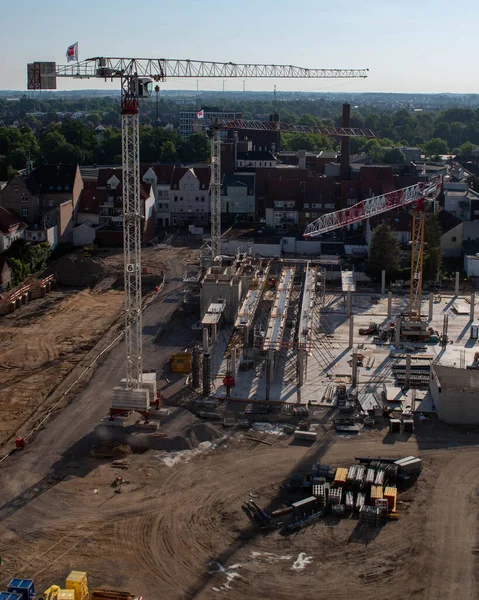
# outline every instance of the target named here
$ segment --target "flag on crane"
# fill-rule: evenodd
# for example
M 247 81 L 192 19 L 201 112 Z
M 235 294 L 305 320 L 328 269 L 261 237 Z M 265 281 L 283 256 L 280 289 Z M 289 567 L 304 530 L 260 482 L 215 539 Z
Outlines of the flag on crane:
M 75 61 L 73 62 L 78 62 L 78 42 L 74 43 L 76 44 L 71 45 L 67 48 L 66 55 L 67 61 L 70 62 Z
M 199 119 L 203 119 L 204 117 L 204 109 L 201 109 L 197 114 L 197 118 Z

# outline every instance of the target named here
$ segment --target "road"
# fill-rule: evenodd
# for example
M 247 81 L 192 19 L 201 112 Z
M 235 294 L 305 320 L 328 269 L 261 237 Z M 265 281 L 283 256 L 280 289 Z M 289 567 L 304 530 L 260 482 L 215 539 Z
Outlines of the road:
M 78 394 L 74 401 L 48 422 L 46 427 L 36 435 L 26 449 L 20 453 L 12 456 L 0 465 L 0 478 L 2 482 L 0 489 L 0 505 L 8 502 L 28 488 L 44 478 L 50 471 L 51 467 L 60 460 L 65 452 L 88 435 L 108 412 L 110 405 L 110 394 L 112 387 L 119 384 L 126 371 L 124 345 L 121 341 L 110 353 L 103 363 L 98 367 L 87 388 Z M 170 346 L 160 346 L 154 343 L 158 327 L 168 322 L 182 297 L 181 291 L 183 287 L 182 281 L 184 266 L 181 261 L 175 259 L 175 248 L 169 247 L 165 252 L 169 267 L 165 287 L 155 300 L 145 310 L 143 316 L 143 345 L 144 369 L 161 369 L 173 351 L 180 349 Z

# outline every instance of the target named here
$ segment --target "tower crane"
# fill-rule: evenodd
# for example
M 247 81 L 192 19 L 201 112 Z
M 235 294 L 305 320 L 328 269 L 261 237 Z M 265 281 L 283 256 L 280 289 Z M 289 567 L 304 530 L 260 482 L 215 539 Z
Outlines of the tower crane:
M 436 199 L 441 190 L 442 178 L 438 175 L 426 182 L 420 182 L 411 186 L 362 201 L 351 207 L 323 215 L 308 225 L 304 234 L 305 238 L 313 238 L 332 231 L 386 212 L 395 208 L 413 205 L 411 264 L 409 323 L 421 323 L 421 308 L 423 272 L 425 203 Z
M 211 253 L 213 260 L 221 254 L 221 149 L 221 140 L 220 131 L 231 130 L 237 131 L 242 130 L 274 132 L 308 134 L 319 134 L 334 137 L 356 137 L 373 138 L 378 137 L 369 129 L 322 126 L 303 126 L 277 121 L 251 121 L 239 119 L 217 119 L 211 126 L 209 134 L 211 138 L 212 173 L 211 200 Z
M 281 78 L 315 79 L 320 78 L 366 78 L 368 69 L 308 69 L 289 65 L 243 64 L 173 59 L 95 57 L 66 65 L 57 65 L 53 62 L 34 62 L 27 65 L 27 89 L 56 89 L 57 78 L 120 80 L 121 93 L 122 135 L 124 260 L 125 288 L 125 339 L 127 366 L 126 379 L 126 391 L 142 390 L 143 369 L 142 365 L 141 266 L 141 215 L 139 160 L 139 101 L 150 96 L 153 81 L 160 82 L 170 78 Z M 217 205 L 220 200 L 220 188 L 219 155 L 212 157 L 212 202 L 214 190 Z M 212 223 L 212 237 L 217 234 L 219 222 Z

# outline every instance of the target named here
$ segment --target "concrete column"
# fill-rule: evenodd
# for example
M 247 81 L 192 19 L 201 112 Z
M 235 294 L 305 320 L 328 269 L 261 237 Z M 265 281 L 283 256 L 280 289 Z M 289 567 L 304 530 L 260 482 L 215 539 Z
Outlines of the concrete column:
M 474 320 L 475 312 L 475 291 L 472 291 L 471 295 L 470 306 L 470 320 L 472 321 Z
M 460 276 L 460 272 L 456 272 L 455 279 L 455 294 L 456 296 L 459 295 L 459 286 Z
M 351 290 L 348 290 L 346 296 L 346 314 L 348 318 L 351 316 L 352 310 L 352 294 Z
M 390 290 L 388 293 L 387 316 L 388 317 L 386 318 L 391 319 L 392 313 L 392 293 Z
M 273 379 L 274 369 L 274 350 L 269 350 L 268 355 L 266 367 L 266 400 L 268 401 L 270 400 L 271 384 Z
M 249 337 L 250 329 L 248 325 L 247 324 L 244 328 L 244 336 L 243 343 L 245 348 L 248 348 L 249 346 Z
M 216 340 L 217 334 L 217 324 L 213 323 L 211 326 L 211 340 L 213 344 Z
M 297 354 L 297 359 L 298 377 L 298 381 L 297 385 L 299 389 L 302 387 L 304 383 L 304 369 L 305 353 L 304 349 L 300 349 Z
M 433 307 L 434 297 L 433 293 L 430 293 L 429 296 L 429 313 L 428 318 L 430 322 L 433 318 Z
M 385 296 L 386 278 L 386 271 L 384 270 L 382 270 L 381 275 L 381 295 Z
M 209 343 L 208 328 L 207 326 L 203 328 L 203 352 L 208 352 L 209 350 Z
M 231 373 L 232 376 L 235 377 L 236 371 L 236 348 L 232 348 L 230 352 Z
M 357 385 L 357 374 L 358 368 L 357 364 L 358 360 L 356 351 L 353 352 L 352 365 L 352 387 L 356 387 Z
M 398 317 L 396 320 L 395 340 L 395 346 L 398 347 L 399 347 L 400 343 L 400 333 L 402 317 Z
M 349 328 L 349 346 L 347 347 L 351 348 L 353 347 L 354 327 L 354 315 L 351 315 L 350 317 Z
M 405 380 L 405 388 L 408 389 L 410 388 L 411 370 L 411 355 L 407 353 L 406 357 L 406 361 Z

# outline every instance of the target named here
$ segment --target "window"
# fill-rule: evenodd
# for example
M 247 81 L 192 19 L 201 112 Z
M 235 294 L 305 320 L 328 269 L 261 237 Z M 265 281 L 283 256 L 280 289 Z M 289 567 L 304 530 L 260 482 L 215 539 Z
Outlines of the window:
M 60 192 L 62 191 L 62 186 L 63 185 L 59 184 L 57 186 L 57 191 Z
M 453 243 L 454 242 L 456 242 L 456 238 L 454 235 L 452 238 Z
M 49 186 L 49 191 L 54 191 L 54 186 L 55 185 L 51 184 Z
M 205 198 L 203 195 L 201 198 L 201 202 L 205 202 Z
M 64 187 L 64 191 L 66 192 L 70 191 L 70 185 L 68 184 L 67 183 Z
M 21 212 L 22 217 L 28 217 L 28 207 L 24 207 L 26 206 L 22 207 Z
M 18 187 L 14 187 L 13 189 L 14 195 L 18 195 L 19 191 Z
M 310 213 L 308 212 L 306 212 L 305 215 L 306 218 L 309 218 L 310 217 Z
M 176 195 L 174 198 L 175 203 L 176 202 L 178 201 L 178 197 Z
M 309 203 L 304 203 L 304 208 L 309 208 Z
M 183 201 L 183 197 L 180 197 L 180 201 Z
M 22 196 L 21 202 L 22 201 L 23 203 L 28 202 L 28 195 L 27 197 L 24 193 Z
M 200 197 L 195 197 L 195 202 L 199 203 L 198 202 L 200 201 L 199 198 Z

